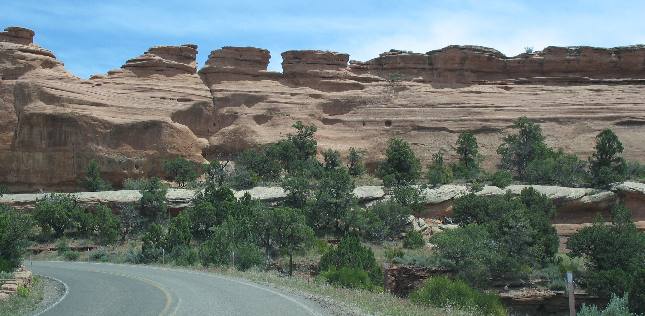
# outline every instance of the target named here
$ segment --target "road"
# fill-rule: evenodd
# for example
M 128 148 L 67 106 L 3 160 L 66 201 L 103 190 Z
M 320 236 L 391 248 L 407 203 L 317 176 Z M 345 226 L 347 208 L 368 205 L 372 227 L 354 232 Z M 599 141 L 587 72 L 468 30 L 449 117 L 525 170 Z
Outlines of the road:
M 278 315 L 282 316 L 297 315 L 326 315 L 325 311 L 314 303 L 305 299 L 280 292 L 274 289 L 242 280 L 223 276 L 217 274 L 177 269 L 154 267 L 139 265 L 123 265 L 119 264 L 43 261 L 34 261 L 31 268 L 34 273 L 55 278 L 66 284 L 67 292 L 60 302 L 44 312 L 42 316 L 105 315 L 244 315 Z

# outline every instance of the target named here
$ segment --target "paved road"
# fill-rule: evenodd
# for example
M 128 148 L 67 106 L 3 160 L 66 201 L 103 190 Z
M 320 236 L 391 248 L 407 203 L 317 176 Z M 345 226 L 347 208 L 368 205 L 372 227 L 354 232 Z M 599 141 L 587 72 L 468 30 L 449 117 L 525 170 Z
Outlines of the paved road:
M 41 262 L 33 261 L 32 271 L 37 274 L 53 277 L 65 283 L 68 289 L 66 296 L 57 304 L 42 314 L 47 316 L 100 315 L 266 315 L 325 315 L 324 311 L 314 303 L 303 298 L 291 296 L 266 287 L 245 281 L 213 274 L 185 270 L 132 265 L 97 263 L 63 262 Z

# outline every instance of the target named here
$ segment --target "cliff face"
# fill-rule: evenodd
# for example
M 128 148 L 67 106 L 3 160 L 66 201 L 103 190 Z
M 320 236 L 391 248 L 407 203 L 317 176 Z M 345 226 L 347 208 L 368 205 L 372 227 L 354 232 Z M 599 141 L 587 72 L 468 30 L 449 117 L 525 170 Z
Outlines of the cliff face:
M 226 47 L 212 51 L 205 66 L 197 71 L 195 45 L 153 47 L 140 56 L 129 60 L 119 69 L 83 81 L 69 74 L 51 52 L 32 43 L 34 32 L 21 28 L 7 28 L 0 36 L 0 179 L 14 190 L 73 189 L 90 159 L 99 159 L 107 179 L 118 185 L 126 177 L 160 174 L 160 160 L 179 155 L 199 162 L 209 158 L 230 156 L 247 147 L 275 141 L 290 132 L 294 120 L 301 120 L 319 126 L 318 140 L 321 147 L 345 151 L 351 147 L 366 148 L 371 165 L 380 158 L 389 137 L 398 136 L 409 140 L 423 161 L 429 161 L 433 152 L 443 149 L 452 154 L 458 133 L 468 130 L 476 132 L 487 167 L 493 167 L 497 159 L 495 150 L 515 118 L 524 115 L 540 122 L 551 145 L 584 156 L 591 152 L 595 135 L 603 128 L 612 127 L 624 142 L 626 158 L 645 162 L 645 85 L 645 46 L 604 49 L 585 47 L 549 47 L 542 51 L 509 58 L 492 49 L 472 46 L 451 46 L 424 54 L 392 50 L 366 62 L 349 61 L 348 54 L 324 51 L 288 51 L 283 53 L 283 73 L 266 71 L 271 54 L 267 50 L 249 47 Z

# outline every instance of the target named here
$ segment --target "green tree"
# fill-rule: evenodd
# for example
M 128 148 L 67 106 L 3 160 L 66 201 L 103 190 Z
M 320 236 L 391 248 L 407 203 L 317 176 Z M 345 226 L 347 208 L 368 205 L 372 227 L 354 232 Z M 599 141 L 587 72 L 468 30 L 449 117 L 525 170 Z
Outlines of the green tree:
M 611 129 L 605 129 L 596 136 L 596 140 L 595 151 L 589 159 L 590 171 L 592 178 L 593 184 L 598 187 L 606 187 L 615 182 L 624 181 L 626 174 L 626 163 L 621 155 L 623 151 L 623 145 L 615 134 Z
M 507 312 L 499 297 L 496 294 L 482 293 L 472 288 L 464 282 L 460 280 L 452 280 L 446 277 L 431 277 L 417 290 L 411 294 L 410 299 L 416 303 L 430 305 L 440 307 L 454 307 L 472 310 L 476 310 L 478 314 L 482 315 L 505 316 Z
M 170 180 L 178 183 L 180 187 L 184 187 L 188 182 L 195 181 L 198 176 L 196 169 L 197 164 L 182 157 L 180 157 L 173 159 L 164 161 L 163 165 L 164 171 L 166 175 Z
M 585 162 L 579 159 L 576 155 L 563 153 L 561 150 L 555 151 L 548 150 L 542 159 L 536 159 L 529 162 L 525 174 L 525 180 L 530 183 L 535 184 L 541 184 L 556 185 L 574 187 L 585 185 L 588 181 L 587 166 Z
M 417 231 L 411 230 L 413 231 L 408 232 L 403 240 L 403 247 L 409 249 L 417 249 L 422 247 L 425 245 L 425 241 L 421 233 Z
M 265 181 L 274 181 L 279 179 L 282 168 L 279 160 L 269 154 L 267 148 L 252 148 L 244 151 L 238 156 L 237 165 L 242 166 L 252 174 L 259 177 Z
M 192 237 L 191 232 L 191 223 L 188 214 L 183 212 L 171 219 L 168 229 L 167 233 L 165 235 L 164 242 L 165 250 L 169 252 L 172 255 L 175 250 L 191 246 L 189 245 Z
M 359 227 L 363 232 L 366 238 L 371 241 L 380 242 L 389 239 L 394 239 L 400 236 L 406 229 L 408 225 L 410 214 L 413 212 L 411 208 L 400 204 L 392 200 L 387 201 L 378 202 L 369 207 L 365 210 L 358 210 L 357 212 L 364 213 L 364 219 Z
M 328 170 L 336 169 L 340 167 L 341 167 L 342 163 L 341 159 L 340 154 L 337 150 L 328 149 L 324 151 L 323 152 L 324 164 L 324 168 Z
M 411 148 L 409 143 L 399 138 L 392 138 L 388 143 L 388 147 L 386 151 L 386 159 L 380 163 L 378 174 L 383 180 L 386 186 L 391 186 L 399 184 L 411 183 L 418 179 L 420 175 L 420 163 Z
M 55 237 L 61 237 L 67 228 L 71 228 L 73 224 L 72 219 L 72 214 L 79 211 L 78 201 L 72 196 L 68 194 L 59 194 L 53 193 L 48 195 L 47 195 L 36 203 L 33 214 L 34 218 L 45 234 L 46 234 L 52 231 L 54 232 Z
M 300 121 L 298 121 L 291 126 L 296 129 L 296 134 L 289 134 L 287 140 L 295 147 L 296 151 L 296 157 L 292 157 L 302 161 L 314 158 L 316 154 L 317 150 L 317 142 L 314 137 L 317 130 L 316 125 L 305 125 Z
M 457 149 L 456 151 L 459 156 L 459 162 L 453 167 L 453 171 L 457 177 L 469 179 L 477 177 L 480 171 L 480 163 L 481 157 L 479 153 L 477 140 L 473 133 L 469 132 L 464 132 L 460 134 L 456 143 Z
M 622 205 L 613 210 L 612 224 L 607 225 L 599 218 L 591 227 L 584 227 L 570 237 L 567 244 L 573 256 L 582 256 L 587 259 L 587 273 L 583 275 L 584 282 L 593 294 L 609 298 L 611 294 L 623 295 L 628 292 L 631 298 L 630 304 L 635 311 L 645 312 L 645 252 L 645 233 L 639 232 L 632 220 L 630 211 Z
M 428 167 L 428 171 L 427 176 L 430 184 L 435 187 L 444 184 L 451 183 L 453 176 L 451 171 L 444 163 L 443 152 L 438 152 L 433 155 L 432 159 L 432 163 Z
M 348 155 L 348 164 L 347 166 L 349 174 L 355 177 L 359 176 L 365 173 L 366 169 L 363 160 L 364 153 L 353 147 L 350 147 Z
M 84 186 L 88 191 L 93 192 L 108 190 L 112 187 L 110 185 L 108 182 L 101 178 L 101 172 L 99 164 L 96 160 L 90 160 L 86 170 L 86 175 L 83 181 Z
M 139 192 L 142 195 L 139 202 L 139 208 L 142 215 L 148 219 L 156 222 L 160 222 L 167 218 L 167 206 L 166 199 L 167 187 L 161 182 L 159 178 L 153 177 L 147 181 Z
M 509 171 L 505 170 L 500 170 L 496 172 L 490 177 L 491 184 L 499 188 L 504 188 L 511 184 L 512 182 L 512 175 Z
M 271 213 L 275 216 L 271 223 L 274 225 L 272 230 L 275 234 L 274 240 L 278 249 L 289 256 L 289 275 L 292 275 L 293 269 L 293 255 L 298 252 L 303 251 L 310 247 L 314 238 L 313 230 L 307 225 L 304 214 L 299 210 L 291 208 L 277 208 Z
M 320 271 L 339 270 L 345 267 L 350 268 L 356 268 L 365 271 L 369 274 L 371 280 L 376 284 L 381 284 L 383 277 L 381 270 L 375 259 L 374 254 L 371 249 L 361 244 L 357 236 L 348 235 L 342 239 L 338 247 L 329 251 L 322 256 L 319 263 Z
M 104 205 L 100 204 L 95 207 L 94 215 L 96 226 L 96 232 L 99 243 L 106 245 L 115 243 L 119 238 L 119 234 L 121 229 L 120 224 L 119 218 L 115 215 L 113 213 L 111 209 Z
M 314 194 L 315 198 L 311 205 L 308 217 L 310 223 L 317 233 L 343 233 L 346 229 L 342 222 L 348 213 L 356 204 L 355 198 L 353 194 L 354 186 L 354 181 L 345 169 L 336 169 L 325 172 Z
M 150 225 L 148 229 L 142 238 L 142 251 L 141 253 L 142 261 L 146 263 L 158 261 L 162 256 L 164 252 L 165 233 L 162 226 L 157 223 Z
M 31 219 L 26 215 L 17 212 L 7 207 L 0 205 L 0 272 L 11 272 L 20 265 L 26 248 L 28 246 L 31 235 L 31 231 L 33 226 Z
M 530 162 L 536 159 L 542 159 L 548 148 L 544 142 L 544 137 L 540 126 L 532 122 L 526 117 L 521 117 L 515 121 L 513 127 L 518 130 L 518 134 L 509 135 L 504 138 L 502 144 L 498 147 L 497 152 L 501 157 L 500 165 L 501 169 L 512 171 L 521 179 L 525 178 L 527 166 Z

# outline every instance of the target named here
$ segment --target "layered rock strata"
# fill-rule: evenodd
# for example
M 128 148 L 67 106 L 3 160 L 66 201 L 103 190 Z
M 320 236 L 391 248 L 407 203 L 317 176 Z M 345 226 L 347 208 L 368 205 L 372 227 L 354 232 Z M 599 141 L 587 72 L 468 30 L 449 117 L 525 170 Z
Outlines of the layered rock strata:
M 270 54 L 267 50 L 249 47 L 226 47 L 212 51 L 206 64 L 197 73 L 195 45 L 153 47 L 140 56 L 129 60 L 119 69 L 83 80 L 68 73 L 52 52 L 33 44 L 33 32 L 20 28 L 7 28 L 0 36 L 0 161 L 0 183 L 8 184 L 12 191 L 35 191 L 41 189 L 77 189 L 89 159 L 97 159 L 109 181 L 118 187 L 126 177 L 161 175 L 160 164 L 163 159 L 180 156 L 199 162 L 209 159 L 233 158 L 242 149 L 276 141 L 287 134 L 297 119 L 318 126 L 317 139 L 321 149 L 334 148 L 345 154 L 350 147 L 365 149 L 368 168 L 373 168 L 382 157 L 388 139 L 395 136 L 405 138 L 425 164 L 437 150 L 446 151 L 448 160 L 454 160 L 454 144 L 460 132 L 470 131 L 476 134 L 486 168 L 493 168 L 498 160 L 496 149 L 517 117 L 526 116 L 541 124 L 549 144 L 584 158 L 592 152 L 595 135 L 604 128 L 613 128 L 625 146 L 625 158 L 645 162 L 645 98 L 642 81 L 645 77 L 645 48 L 638 46 L 604 49 L 581 47 L 562 48 L 550 47 L 540 52 L 508 57 L 492 49 L 473 46 L 452 46 L 423 54 L 401 51 L 391 51 L 367 62 L 348 61 L 348 54 L 324 51 L 290 51 L 283 53 L 283 73 L 267 71 Z

